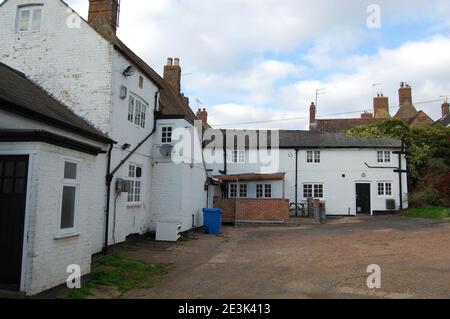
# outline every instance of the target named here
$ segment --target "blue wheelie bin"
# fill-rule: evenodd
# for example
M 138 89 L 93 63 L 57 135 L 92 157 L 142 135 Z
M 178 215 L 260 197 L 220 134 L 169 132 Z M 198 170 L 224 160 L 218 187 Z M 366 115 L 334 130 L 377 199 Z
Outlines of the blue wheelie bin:
M 221 233 L 222 219 L 223 211 L 222 209 L 212 208 L 205 208 L 204 210 L 203 208 L 204 218 L 204 227 L 206 231 L 210 234 L 216 235 L 220 235 Z

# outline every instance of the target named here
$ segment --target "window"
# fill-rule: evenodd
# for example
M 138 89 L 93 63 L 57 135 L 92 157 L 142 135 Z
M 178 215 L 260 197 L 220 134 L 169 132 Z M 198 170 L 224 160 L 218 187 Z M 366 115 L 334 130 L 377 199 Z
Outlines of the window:
M 229 193 L 229 197 L 232 198 L 236 198 L 237 196 L 237 184 L 230 184 Z
M 317 164 L 321 162 L 321 152 L 319 151 L 307 151 L 307 163 L 313 163 Z
M 146 102 L 134 95 L 130 94 L 129 99 L 128 117 L 128 121 L 137 125 L 143 128 L 145 128 L 146 120 L 146 116 L 147 108 L 148 104 Z
M 161 142 L 164 143 L 171 143 L 172 141 L 172 139 L 173 127 L 167 126 L 169 127 L 162 127 L 162 138 Z
M 272 185 L 270 184 L 266 184 L 265 187 L 265 197 L 268 198 L 272 198 Z
M 76 210 L 78 187 L 79 187 L 78 174 L 78 164 L 74 162 L 68 161 L 64 161 L 64 175 L 62 189 L 61 207 L 60 224 L 59 226 L 61 230 L 65 232 L 69 232 L 75 229 Z
M 142 90 L 144 84 L 144 80 L 143 76 L 139 76 L 139 86 Z
M 380 163 L 390 163 L 391 161 L 391 152 L 389 151 L 377 151 L 377 162 Z
M 257 184 L 256 193 L 256 197 L 259 198 L 263 198 L 263 184 Z
M 129 204 L 140 204 L 141 202 L 141 198 L 142 180 L 141 182 L 142 174 L 142 168 L 136 165 L 129 165 L 130 190 L 128 194 L 128 196 L 127 200 Z
M 231 158 L 232 163 L 245 163 L 245 150 L 233 150 L 232 153 L 232 160 Z
M 248 192 L 247 193 L 248 189 L 248 188 L 246 184 L 240 184 L 240 190 L 239 192 L 240 198 L 247 198 Z
M 381 196 L 392 196 L 392 183 L 388 182 L 389 183 L 380 182 L 382 183 L 378 183 L 378 195 Z
M 18 16 L 17 27 L 18 32 L 36 32 L 40 31 L 41 25 L 42 10 L 42 6 L 26 6 L 24 7 L 20 7 L 18 12 Z
M 304 184 L 303 189 L 304 189 L 303 194 L 303 196 L 305 199 L 310 198 L 323 198 L 324 196 L 324 188 L 323 184 Z

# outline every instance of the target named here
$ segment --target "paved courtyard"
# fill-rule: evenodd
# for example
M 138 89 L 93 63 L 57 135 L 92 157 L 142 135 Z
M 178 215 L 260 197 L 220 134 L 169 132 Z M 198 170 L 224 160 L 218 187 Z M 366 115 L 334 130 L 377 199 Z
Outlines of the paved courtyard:
M 152 263 L 173 263 L 169 273 L 153 288 L 129 291 L 124 297 L 131 298 L 319 298 L 450 298 L 450 223 L 428 220 L 411 219 L 397 216 L 335 218 L 324 225 L 313 225 L 310 220 L 293 220 L 289 226 L 261 227 L 225 227 L 223 237 L 217 237 L 201 234 L 195 234 L 199 238 L 176 244 L 158 243 L 146 241 L 126 252 L 124 256 Z M 379 264 L 382 270 L 382 288 L 370 291 L 366 285 L 367 274 L 366 269 L 369 264 Z

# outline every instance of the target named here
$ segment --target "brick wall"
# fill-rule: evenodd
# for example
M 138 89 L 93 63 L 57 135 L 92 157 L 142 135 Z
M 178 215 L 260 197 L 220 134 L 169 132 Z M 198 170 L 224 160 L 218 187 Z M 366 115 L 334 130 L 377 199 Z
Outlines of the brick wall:
M 257 222 L 287 222 L 289 218 L 289 201 L 281 199 L 229 199 L 215 198 L 214 207 L 223 209 L 224 211 L 223 219 L 225 222 L 234 221 Z

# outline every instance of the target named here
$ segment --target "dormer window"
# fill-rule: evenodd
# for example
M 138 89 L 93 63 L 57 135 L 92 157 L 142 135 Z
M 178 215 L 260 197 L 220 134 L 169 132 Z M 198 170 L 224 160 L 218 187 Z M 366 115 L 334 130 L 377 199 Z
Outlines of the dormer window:
M 42 5 L 32 5 L 28 6 L 19 7 L 18 11 L 17 22 L 17 31 L 21 33 L 32 32 L 36 32 L 40 31 L 41 25 L 42 9 Z

